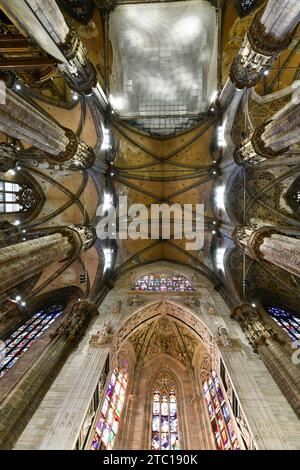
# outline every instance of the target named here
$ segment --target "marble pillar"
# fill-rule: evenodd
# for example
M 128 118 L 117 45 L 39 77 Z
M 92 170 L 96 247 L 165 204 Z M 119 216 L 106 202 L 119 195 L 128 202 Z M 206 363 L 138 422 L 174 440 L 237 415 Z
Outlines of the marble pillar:
M 55 0 L 22 0 L 3 0 L 1 5 L 6 13 L 21 31 L 34 40 L 43 49 L 59 61 L 58 67 L 61 72 L 66 78 L 71 88 L 81 93 L 90 93 L 97 83 L 97 75 L 94 67 L 90 61 L 85 47 L 71 21 L 67 22 L 60 10 Z
M 234 152 L 234 159 L 237 164 L 243 166 L 254 166 L 268 160 L 272 160 L 276 157 L 287 154 L 292 155 L 292 146 L 300 141 L 300 97 L 298 92 L 286 106 L 277 113 L 273 117 L 268 123 L 265 123 L 257 128 L 250 137 L 237 146 Z M 294 158 L 296 163 L 297 156 Z
M 236 227 L 233 232 L 232 236 L 236 244 L 242 248 L 250 257 L 256 260 L 262 260 L 267 261 L 295 275 L 300 276 L 300 238 L 288 236 L 271 226 L 265 226 L 259 227 L 255 224 Z
M 4 293 L 21 282 L 41 272 L 51 264 L 68 259 L 72 257 L 76 258 L 82 252 L 88 249 L 94 244 L 96 237 L 94 229 L 89 227 L 78 225 L 72 225 L 72 226 L 60 228 L 57 232 L 43 237 L 12 245 L 0 249 L 0 273 L 1 279 L 0 294 Z
M 300 19 L 300 10 L 298 0 L 269 0 L 265 8 L 258 11 L 253 20 L 248 31 L 245 36 L 241 47 L 230 69 L 230 75 L 221 92 L 219 102 L 222 107 L 226 107 L 229 103 L 234 93 L 234 87 L 239 89 L 250 88 L 256 85 L 263 75 L 264 71 L 272 67 L 279 54 L 288 47 L 292 40 L 295 30 Z
M 0 130 L 4 133 L 19 140 L 23 140 L 46 153 L 49 157 L 57 162 L 62 163 L 69 169 L 76 170 L 80 170 L 91 167 L 95 160 L 95 155 L 92 149 L 69 129 L 64 128 L 41 112 L 25 100 L 13 92 L 8 88 L 0 88 L 0 99 L 4 103 L 0 109 Z M 16 157 L 12 152 L 8 150 L 6 144 L 0 144 L 0 164 L 5 167 L 3 161 L 8 160 L 7 166 L 10 166 Z

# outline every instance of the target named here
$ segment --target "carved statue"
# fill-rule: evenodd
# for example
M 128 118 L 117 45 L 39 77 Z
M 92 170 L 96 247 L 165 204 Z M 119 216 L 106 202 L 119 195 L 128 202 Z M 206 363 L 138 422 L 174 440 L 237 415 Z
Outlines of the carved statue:
M 99 347 L 103 346 L 107 344 L 111 341 L 113 337 L 113 333 L 112 329 L 111 324 L 108 320 L 103 326 L 102 330 L 100 330 L 95 334 L 90 336 L 90 339 L 89 344 L 94 347 Z
M 218 330 L 218 334 L 221 340 L 222 345 L 226 348 L 227 347 L 230 345 L 230 340 L 229 338 L 227 329 L 224 327 L 219 327 Z

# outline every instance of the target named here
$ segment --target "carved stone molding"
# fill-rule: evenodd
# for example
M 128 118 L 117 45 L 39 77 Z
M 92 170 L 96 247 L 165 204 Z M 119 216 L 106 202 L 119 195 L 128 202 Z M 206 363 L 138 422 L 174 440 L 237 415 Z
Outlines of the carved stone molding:
M 136 296 L 128 297 L 127 304 L 130 306 L 140 306 L 144 304 L 145 300 L 145 298 L 143 296 L 137 295 Z

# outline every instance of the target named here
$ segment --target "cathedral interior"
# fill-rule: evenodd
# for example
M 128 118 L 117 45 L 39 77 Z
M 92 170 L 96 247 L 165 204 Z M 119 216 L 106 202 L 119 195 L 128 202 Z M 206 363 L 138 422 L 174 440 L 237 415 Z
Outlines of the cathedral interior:
M 300 450 L 300 0 L 0 0 L 0 450 Z M 178 211 L 171 212 L 167 236 L 158 222 L 158 236 L 148 236 L 148 221 L 154 204 L 189 208 L 192 233 L 198 231 L 198 207 L 203 207 L 203 248 L 191 249 L 191 232 L 177 237 Z M 125 216 L 127 223 L 138 224 L 144 237 L 121 237 L 120 201 L 126 200 L 133 210 Z M 110 235 L 100 236 L 99 225 L 116 212 Z

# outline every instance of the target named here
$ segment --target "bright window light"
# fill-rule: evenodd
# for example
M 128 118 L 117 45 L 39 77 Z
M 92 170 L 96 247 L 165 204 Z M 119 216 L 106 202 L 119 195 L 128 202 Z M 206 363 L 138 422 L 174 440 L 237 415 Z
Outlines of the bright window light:
M 121 111 L 125 108 L 126 104 L 126 99 L 123 97 L 119 95 L 120 96 L 116 96 L 110 95 L 109 97 L 110 103 L 113 109 L 117 111 Z
M 225 247 L 219 247 L 221 248 L 217 248 L 216 253 L 216 265 L 217 269 L 219 269 L 223 271 L 225 271 L 224 266 L 224 256 L 226 249 Z
M 103 142 L 101 148 L 101 150 L 108 150 L 110 148 L 111 142 L 110 130 L 106 129 L 103 129 Z
M 112 267 L 113 259 L 113 250 L 111 249 L 105 248 L 103 251 L 105 260 L 104 271 L 104 272 Z
M 104 198 L 103 207 L 104 211 L 108 211 L 112 206 L 113 202 L 113 200 L 112 196 L 108 193 L 104 193 Z
M 219 209 L 225 210 L 224 199 L 225 190 L 225 186 L 220 186 L 216 188 L 215 195 L 215 200 L 216 204 Z
M 216 99 L 218 96 L 218 92 L 216 89 L 212 94 L 210 98 L 210 102 L 213 103 L 214 103 Z
M 219 147 L 225 147 L 226 145 L 225 135 L 226 123 L 226 118 L 222 125 L 220 125 L 217 129 L 217 143 Z

